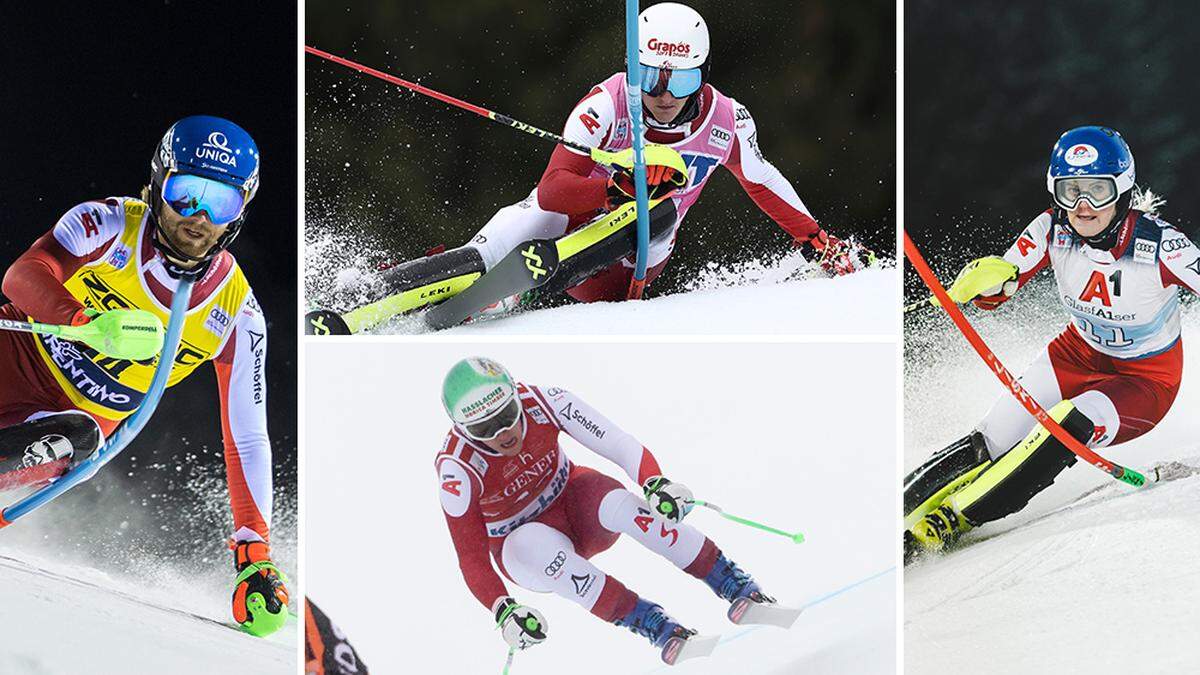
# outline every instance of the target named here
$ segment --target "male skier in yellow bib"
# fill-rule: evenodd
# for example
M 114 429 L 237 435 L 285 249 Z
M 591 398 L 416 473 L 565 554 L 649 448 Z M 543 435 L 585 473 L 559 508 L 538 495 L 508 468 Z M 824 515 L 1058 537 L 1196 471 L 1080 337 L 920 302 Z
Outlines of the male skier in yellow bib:
M 286 617 L 287 589 L 270 559 L 269 531 L 272 503 L 271 449 L 267 429 L 265 365 L 266 322 L 246 278 L 227 247 L 238 235 L 259 181 L 259 152 L 252 138 L 239 126 L 218 117 L 194 116 L 179 121 L 166 132 L 151 160 L 151 179 L 140 198 L 116 197 L 82 203 L 71 209 L 5 272 L 1 291 L 12 303 L 0 306 L 0 319 L 78 326 L 101 319 L 109 311 L 147 310 L 167 324 L 173 294 L 181 277 L 194 279 L 192 296 L 168 382 L 172 387 L 207 360 L 214 364 L 218 383 L 225 459 L 234 526 L 230 542 L 238 575 L 233 596 L 233 618 L 249 632 L 262 636 L 280 628 Z M 35 482 L 51 479 L 88 456 L 141 404 L 157 365 L 157 358 L 141 361 L 125 360 L 84 345 L 53 336 L 0 331 L 0 475 L 24 474 Z

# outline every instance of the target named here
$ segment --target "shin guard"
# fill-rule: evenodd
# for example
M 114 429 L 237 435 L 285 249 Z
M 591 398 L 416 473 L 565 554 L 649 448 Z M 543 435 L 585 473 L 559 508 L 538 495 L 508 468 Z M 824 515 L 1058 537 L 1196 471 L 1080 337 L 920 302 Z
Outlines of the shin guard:
M 972 526 L 1003 518 L 1024 508 L 1033 496 L 1050 486 L 1062 471 L 1076 463 L 1077 457 L 1039 423 L 1025 439 L 988 467 L 969 485 L 949 497 L 948 504 Z M 1049 415 L 1076 439 L 1083 443 L 1089 442 L 1094 430 L 1094 423 L 1068 400 L 1064 400 L 1049 410 Z

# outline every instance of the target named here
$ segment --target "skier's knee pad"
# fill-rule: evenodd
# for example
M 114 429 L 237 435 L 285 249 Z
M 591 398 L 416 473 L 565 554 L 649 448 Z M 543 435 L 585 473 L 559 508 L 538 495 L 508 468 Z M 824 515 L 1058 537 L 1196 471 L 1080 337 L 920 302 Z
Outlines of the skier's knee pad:
M 950 496 L 951 506 L 973 526 L 999 519 L 1023 509 L 1032 497 L 1049 486 L 1064 469 L 1075 464 L 1078 457 L 1039 423 L 1027 437 L 986 469 L 970 485 Z M 1094 423 L 1067 399 L 1050 408 L 1049 415 L 1073 437 L 1083 443 L 1089 441 L 1094 430 Z
M 935 453 L 924 463 L 905 477 L 904 484 L 904 499 L 905 529 L 910 528 L 951 494 L 969 484 L 989 465 L 990 459 L 983 435 L 977 430 Z
M 611 532 L 620 533 L 628 531 L 629 525 L 641 512 L 647 509 L 645 500 L 622 487 L 608 491 L 600 501 L 598 511 L 598 520 L 603 527 Z
M 505 571 L 510 579 L 525 588 L 540 592 L 552 591 L 553 575 L 545 573 L 548 568 L 560 567 L 569 559 L 579 558 L 569 538 L 561 532 L 542 523 L 532 522 L 519 526 L 505 538 L 501 551 L 501 560 Z
M 0 457 L 17 453 L 24 453 L 32 463 L 36 463 L 34 454 L 42 455 L 43 459 L 50 460 L 65 456 L 69 448 L 73 465 L 92 455 L 99 447 L 102 440 L 101 430 L 95 420 L 88 414 L 80 411 L 65 411 L 44 416 L 0 430 Z
M 606 584 L 607 576 L 593 564 L 578 554 L 565 534 L 544 524 L 534 522 L 517 527 L 506 539 L 501 552 L 503 567 L 510 579 L 522 587 L 535 592 L 552 592 L 591 611 L 599 599 Z

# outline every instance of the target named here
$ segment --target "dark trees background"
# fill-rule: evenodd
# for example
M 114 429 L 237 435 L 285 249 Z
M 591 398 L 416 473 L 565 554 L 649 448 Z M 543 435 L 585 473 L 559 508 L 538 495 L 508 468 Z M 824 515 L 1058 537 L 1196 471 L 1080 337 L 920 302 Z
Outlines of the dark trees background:
M 889 256 L 894 249 L 895 139 L 895 4 L 887 1 L 721 2 L 699 0 L 690 3 L 706 18 L 712 37 L 712 83 L 750 109 L 756 120 L 764 153 L 789 179 L 817 219 L 835 235 L 855 235 Z M 319 256 L 340 256 L 333 270 L 350 263 L 412 258 L 436 244 L 464 244 L 500 207 L 522 200 L 539 180 L 554 146 L 439 102 L 311 56 L 306 56 L 306 237 L 310 242 L 331 236 L 340 243 Z M 624 68 L 624 5 L 615 1 L 465 0 L 453 3 L 318 2 L 306 6 L 306 43 L 554 132 L 561 131 L 566 115 L 593 84 Z M 660 293 L 676 287 L 701 265 L 759 258 L 785 250 L 791 239 L 755 206 L 726 171 L 720 171 L 689 215 L 670 267 L 653 289 Z M 330 281 L 328 271 L 307 278 L 308 297 L 320 294 Z
M 967 3 L 914 0 L 905 3 L 904 226 L 941 278 L 948 280 L 971 258 L 1003 252 L 1032 218 L 1052 204 L 1044 180 L 1051 148 L 1063 130 L 1084 124 L 1103 124 L 1119 130 L 1133 149 L 1139 184 L 1167 197 L 1161 216 L 1195 237 L 1200 195 L 1193 187 L 1200 178 L 1200 101 L 1193 71 L 1200 58 L 1195 36 L 1200 33 L 1200 18 L 1193 3 L 1137 0 L 1016 3 L 989 0 Z M 909 299 L 928 295 L 918 277 L 908 268 L 904 285 Z

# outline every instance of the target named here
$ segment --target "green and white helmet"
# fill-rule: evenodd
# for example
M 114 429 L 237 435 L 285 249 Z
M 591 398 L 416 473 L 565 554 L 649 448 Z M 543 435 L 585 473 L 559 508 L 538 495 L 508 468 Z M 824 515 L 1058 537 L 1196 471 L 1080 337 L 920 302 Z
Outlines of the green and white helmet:
M 442 391 L 442 402 L 447 413 L 454 422 L 463 428 L 473 437 L 485 439 L 496 435 L 487 433 L 493 425 L 487 423 L 497 418 L 503 418 L 505 428 L 512 425 L 511 414 L 520 410 L 515 382 L 506 369 L 498 363 L 485 357 L 471 357 L 458 361 L 445 376 Z

